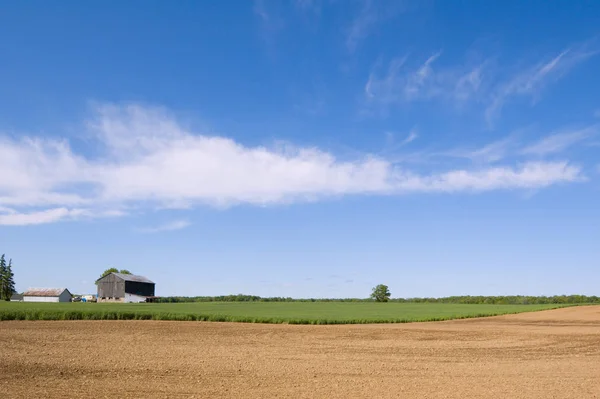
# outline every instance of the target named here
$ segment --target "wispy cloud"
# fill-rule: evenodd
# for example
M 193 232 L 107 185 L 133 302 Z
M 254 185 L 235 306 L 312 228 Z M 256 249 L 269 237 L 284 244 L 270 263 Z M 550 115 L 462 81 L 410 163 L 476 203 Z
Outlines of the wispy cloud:
M 377 25 L 396 16 L 401 10 L 401 2 L 380 0 L 360 0 L 360 9 L 350 24 L 346 31 L 346 48 L 350 53 L 354 53 L 362 41 L 363 41 L 370 35 Z M 346 6 L 348 4 L 342 3 Z
M 397 133 L 389 131 L 385 131 L 386 144 L 384 150 L 380 152 L 380 155 L 390 154 L 398 150 L 414 141 L 419 137 L 415 129 L 412 129 L 402 140 L 398 141 L 396 140 Z
M 503 138 L 480 147 L 476 148 L 456 148 L 445 151 L 429 153 L 429 156 L 436 157 L 451 157 L 462 158 L 470 160 L 477 164 L 496 163 L 507 159 L 524 158 L 533 156 L 540 157 L 551 155 L 561 154 L 570 148 L 584 144 L 589 146 L 589 142 L 585 141 L 596 136 L 600 133 L 600 125 L 592 125 L 575 129 L 562 129 L 557 132 L 553 132 L 535 141 L 527 141 L 519 138 L 519 133 L 523 133 L 523 131 L 517 131 Z
M 271 17 L 268 12 L 264 0 L 254 0 L 254 5 L 253 9 L 255 14 L 260 17 L 263 21 L 268 22 L 271 18 Z
M 499 115 L 504 105 L 510 98 L 520 96 L 530 96 L 535 100 L 548 85 L 559 80 L 578 65 L 595 55 L 599 53 L 597 49 L 591 47 L 591 41 L 586 43 L 570 47 L 557 54 L 530 67 L 523 69 L 505 81 L 498 84 L 492 94 L 492 98 L 486 110 L 486 116 L 489 122 Z
M 522 151 L 523 154 L 546 155 L 561 152 L 574 145 L 581 142 L 586 139 L 598 134 L 600 126 L 594 125 L 583 129 L 567 131 L 554 134 L 544 138 L 537 142 L 524 148 Z
M 409 135 L 403 140 L 402 140 L 401 144 L 404 145 L 408 144 L 412 142 L 418 138 L 418 135 L 414 130 L 409 133 Z
M 70 218 L 76 217 L 80 215 L 81 210 L 75 209 L 70 210 L 66 208 L 55 208 L 53 209 L 49 209 L 37 212 L 19 213 L 14 211 L 3 214 L 0 213 L 0 225 L 28 225 L 50 223 Z
M 485 62 L 472 65 L 466 65 L 447 68 L 435 68 L 436 61 L 442 56 L 442 52 L 436 52 L 427 58 L 422 64 L 415 66 L 408 66 L 408 57 L 395 58 L 389 64 L 386 71 L 382 74 L 381 66 L 377 65 L 371 72 L 364 89 L 368 105 L 387 106 L 419 100 L 426 100 L 436 98 L 448 99 L 457 102 L 464 102 L 477 96 L 481 86 L 483 70 L 485 66 Z
M 486 166 L 473 169 L 449 169 L 432 173 L 410 170 L 381 156 L 367 155 L 351 160 L 339 160 L 333 154 L 314 147 L 297 148 L 289 145 L 276 148 L 244 146 L 228 138 L 194 132 L 182 127 L 166 110 L 135 105 L 121 106 L 105 105 L 97 108 L 95 117 L 86 124 L 86 135 L 93 135 L 101 152 L 91 159 L 82 152 L 74 152 L 67 141 L 35 138 L 0 139 L 0 208 L 0 224 L 8 225 L 44 223 L 58 221 L 123 215 L 125 211 L 164 208 L 191 208 L 204 205 L 220 207 L 248 204 L 263 206 L 311 201 L 348 195 L 394 195 L 435 192 L 476 192 L 505 189 L 540 188 L 559 183 L 581 181 L 581 168 L 566 161 L 552 162 L 522 162 L 490 168 Z M 415 139 L 409 135 L 404 141 L 409 142 Z
M 407 76 L 405 84 L 403 89 L 407 98 L 419 97 L 423 92 L 424 87 L 431 79 L 433 75 L 433 70 L 432 65 L 435 60 L 441 55 L 441 52 L 437 52 L 431 56 L 415 71 Z
M 278 3 L 270 2 L 263 0 L 254 0 L 254 5 L 253 9 L 254 13 L 258 18 L 261 28 L 261 33 L 267 44 L 272 44 L 276 33 L 282 30 L 285 26 L 285 22 L 280 12 L 279 8 L 277 8 Z
M 487 121 L 491 124 L 500 114 L 505 104 L 515 97 L 529 97 L 536 101 L 547 87 L 565 76 L 579 65 L 598 53 L 593 41 L 589 41 L 582 44 L 574 45 L 561 52 L 527 67 L 522 67 L 515 73 L 505 73 L 510 67 L 500 68 L 489 58 L 482 61 L 448 64 L 442 51 L 436 51 L 419 62 L 415 62 L 414 57 L 403 56 L 392 59 L 386 66 L 379 63 L 370 71 L 364 90 L 367 109 L 373 108 L 385 111 L 392 105 L 402 105 L 410 102 L 436 99 L 445 100 L 454 105 L 461 106 L 469 102 L 479 105 Z
M 46 224 L 61 221 L 102 218 L 109 217 L 116 217 L 125 215 L 125 212 L 114 210 L 92 212 L 90 209 L 72 208 L 70 209 L 65 207 L 53 208 L 37 211 L 20 212 L 10 208 L 0 207 L 0 225 L 29 225 Z
M 183 229 L 191 225 L 190 221 L 184 220 L 176 220 L 168 223 L 153 227 L 137 228 L 136 231 L 143 233 L 155 233 L 169 231 L 173 231 Z
M 294 0 L 294 4 L 296 7 L 298 9 L 306 12 L 309 11 L 317 15 L 321 13 L 322 0 Z
M 440 155 L 465 158 L 479 164 L 494 163 L 505 159 L 517 145 L 517 141 L 513 135 L 508 137 L 504 138 L 475 149 L 455 149 L 443 152 Z

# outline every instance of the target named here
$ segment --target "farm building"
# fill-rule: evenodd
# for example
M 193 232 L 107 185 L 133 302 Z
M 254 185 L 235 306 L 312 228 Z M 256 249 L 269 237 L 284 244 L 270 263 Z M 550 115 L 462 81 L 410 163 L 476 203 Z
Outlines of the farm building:
M 154 297 L 155 293 L 155 283 L 145 277 L 135 275 L 116 273 L 110 273 L 96 281 L 98 290 L 97 297 L 97 302 L 145 302 Z
M 30 288 L 23 293 L 23 302 L 71 302 L 72 296 L 68 289 L 64 288 Z
M 10 301 L 13 302 L 22 302 L 23 300 L 23 295 L 21 294 L 15 293 L 11 296 Z

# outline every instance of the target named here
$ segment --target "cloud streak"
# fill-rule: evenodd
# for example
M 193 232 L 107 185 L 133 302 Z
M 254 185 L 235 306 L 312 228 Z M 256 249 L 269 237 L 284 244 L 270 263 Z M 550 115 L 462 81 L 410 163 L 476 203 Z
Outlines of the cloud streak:
M 600 133 L 600 125 L 596 124 L 578 128 L 565 129 L 553 132 L 533 142 L 525 143 L 517 138 L 518 134 L 516 132 L 506 137 L 475 149 L 471 148 L 456 148 L 451 150 L 439 152 L 432 152 L 428 156 L 462 158 L 470 160 L 476 164 L 490 164 L 499 162 L 509 158 L 516 159 L 529 159 L 533 158 L 538 159 L 553 155 L 561 154 L 574 147 L 585 144 L 588 146 L 591 144 L 586 142 Z
M 388 107 L 396 106 L 418 101 L 433 100 L 442 100 L 460 106 L 470 102 L 480 105 L 487 121 L 491 124 L 501 113 L 505 105 L 512 100 L 519 97 L 530 97 L 535 103 L 549 85 L 560 80 L 579 65 L 600 52 L 593 45 L 593 40 L 581 44 L 572 46 L 559 53 L 526 67 L 521 67 L 517 72 L 505 73 L 512 68 L 500 68 L 490 59 L 479 62 L 444 64 L 445 58 L 441 51 L 434 52 L 416 65 L 408 56 L 393 58 L 386 67 L 379 63 L 371 70 L 364 88 L 365 101 L 367 108 L 379 108 L 385 111 Z
M 449 170 L 425 173 L 407 169 L 382 157 L 366 155 L 353 160 L 339 160 L 333 154 L 314 147 L 248 147 L 228 138 L 194 132 L 183 127 L 166 110 L 135 105 L 122 106 L 104 105 L 96 109 L 95 117 L 86 124 L 86 134 L 95 136 L 95 157 L 87 157 L 84 152 L 75 153 L 66 140 L 41 139 L 33 137 L 16 140 L 0 139 L 0 225 L 24 225 L 90 218 L 120 216 L 132 210 L 171 208 L 191 208 L 199 206 L 227 207 L 242 204 L 265 206 L 321 200 L 349 195 L 397 195 L 438 192 L 478 192 L 507 189 L 540 188 L 560 183 L 581 181 L 581 168 L 568 162 L 524 162 L 490 168 Z M 415 140 L 409 136 L 405 141 Z
M 176 220 L 159 226 L 153 227 L 140 228 L 136 229 L 137 232 L 150 234 L 161 232 L 180 230 L 186 228 L 192 224 L 186 220 Z
M 346 47 L 349 53 L 354 53 L 365 39 L 370 35 L 377 25 L 396 16 L 400 10 L 399 2 L 390 2 L 382 0 L 362 0 L 360 9 L 349 25 L 346 31 Z M 348 4 L 342 3 L 346 6 Z
M 408 66 L 408 57 L 394 58 L 383 73 L 379 65 L 371 71 L 364 89 L 367 105 L 387 107 L 391 105 L 411 102 L 421 100 L 428 100 L 436 98 L 451 100 L 455 102 L 463 102 L 476 97 L 480 91 L 482 79 L 482 72 L 486 63 L 459 66 L 448 68 L 438 68 L 434 65 L 442 55 L 439 51 L 430 56 L 421 64 L 415 67 Z
M 597 134 L 599 127 L 597 124 L 583 129 L 558 133 L 546 137 L 522 150 L 522 154 L 532 154 L 541 156 L 561 152 Z
M 528 96 L 537 98 L 544 89 L 550 84 L 559 80 L 578 65 L 595 55 L 599 52 L 590 48 L 589 42 L 582 45 L 574 46 L 564 50 L 550 59 L 542 61 L 532 67 L 526 68 L 515 75 L 506 81 L 498 85 L 492 95 L 491 101 L 486 110 L 486 116 L 489 121 L 498 116 L 505 103 L 512 97 L 523 96 Z

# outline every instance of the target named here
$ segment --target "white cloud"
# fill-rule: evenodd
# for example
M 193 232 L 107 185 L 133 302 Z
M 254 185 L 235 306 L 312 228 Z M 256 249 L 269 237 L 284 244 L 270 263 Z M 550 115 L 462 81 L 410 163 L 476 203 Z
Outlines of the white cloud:
M 183 229 L 191 225 L 190 221 L 184 220 L 177 220 L 159 226 L 153 227 L 135 229 L 139 232 L 144 233 L 154 233 L 168 231 L 173 231 Z
M 50 223 L 58 221 L 77 217 L 82 215 L 82 210 L 78 209 L 56 208 L 36 212 L 24 213 L 11 212 L 6 214 L 0 214 L 0 225 L 29 225 Z
M 561 152 L 590 137 L 598 133 L 599 126 L 592 126 L 582 129 L 562 132 L 551 135 L 542 139 L 535 143 L 524 148 L 521 153 L 525 154 L 546 155 Z
M 46 224 L 61 221 L 71 221 L 85 219 L 92 219 L 123 216 L 127 213 L 117 210 L 95 210 L 79 208 L 72 208 L 70 209 L 65 207 L 45 209 L 44 210 L 19 212 L 10 208 L 0 207 L 0 225 L 31 225 Z
M 184 128 L 164 110 L 133 105 L 121 107 L 109 105 L 98 108 L 96 117 L 87 124 L 102 151 L 89 158 L 84 152 L 75 153 L 67 141 L 33 138 L 17 140 L 0 139 L 0 207 L 5 208 L 0 217 L 0 224 L 29 224 L 86 218 L 118 216 L 135 209 L 188 208 L 203 205 L 223 207 L 238 204 L 266 205 L 310 201 L 346 195 L 392 195 L 429 192 L 482 191 L 517 188 L 539 188 L 554 184 L 581 180 L 580 168 L 565 162 L 526 162 L 486 169 L 464 170 L 449 170 L 441 173 L 423 174 L 408 170 L 382 157 L 368 155 L 349 161 L 339 160 L 332 154 L 313 147 L 298 148 L 286 146 L 280 148 L 248 147 L 227 138 L 196 133 Z M 409 142 L 415 139 L 410 136 L 404 141 Z
M 540 188 L 561 182 L 583 181 L 585 179 L 580 174 L 580 168 L 570 165 L 566 162 L 528 162 L 516 168 L 496 167 L 473 172 L 462 170 L 456 170 L 428 177 L 415 176 L 417 177 L 406 176 L 397 188 L 409 191 L 436 192 L 458 192 L 462 191 L 473 192 L 479 192 L 503 189 L 527 189 Z

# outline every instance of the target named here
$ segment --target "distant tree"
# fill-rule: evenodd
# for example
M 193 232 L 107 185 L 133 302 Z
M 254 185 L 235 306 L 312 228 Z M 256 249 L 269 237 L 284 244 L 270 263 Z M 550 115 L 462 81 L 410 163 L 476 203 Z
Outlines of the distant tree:
M 371 298 L 378 302 L 387 302 L 389 299 L 391 295 L 388 286 L 383 284 L 380 284 L 375 287 L 372 290 Z
M 118 272 L 121 274 L 125 274 L 130 275 L 132 274 L 129 270 L 125 269 L 123 269 Z

